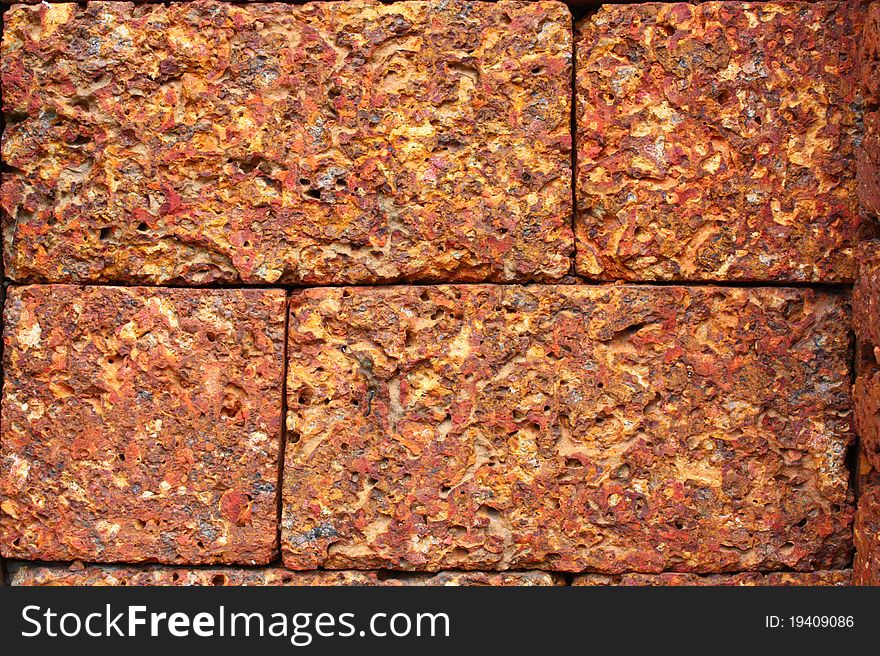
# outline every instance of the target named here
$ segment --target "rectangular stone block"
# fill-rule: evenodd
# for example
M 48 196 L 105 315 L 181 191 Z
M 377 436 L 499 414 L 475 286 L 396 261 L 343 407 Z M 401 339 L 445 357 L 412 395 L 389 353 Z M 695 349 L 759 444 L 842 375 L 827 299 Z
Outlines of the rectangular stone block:
M 9 558 L 106 562 L 221 563 L 263 564 L 271 561 L 277 553 L 277 484 L 281 431 L 285 293 L 281 290 L 194 290 L 47 285 L 10 288 L 6 306 L 2 430 L 0 442 L 0 553 Z
M 875 586 L 880 585 L 880 483 L 869 487 L 863 491 L 859 498 L 855 519 L 855 555 L 853 568 L 854 585 L 867 586 Z
M 700 575 L 683 573 L 639 574 L 627 574 L 616 576 L 592 574 L 576 576 L 572 584 L 576 586 L 713 586 L 848 586 L 852 584 L 852 570 L 828 570 L 809 572 L 777 572 L 765 573 L 753 572 L 729 574 Z
M 850 439 L 848 300 L 837 293 L 785 288 L 748 289 L 629 286 L 467 286 L 308 289 L 290 298 L 287 389 L 287 445 L 282 495 L 282 554 L 291 569 L 538 569 L 611 573 L 663 571 L 715 572 L 766 569 L 834 569 L 848 566 L 852 552 L 851 512 L 845 454 Z
M 855 146 L 861 135 L 862 108 L 855 54 L 865 12 L 857 2 L 757 3 L 707 2 L 607 5 L 581 23 L 576 48 L 577 185 L 576 266 L 578 273 L 591 279 L 846 282 L 853 278 L 853 247 L 861 227 L 855 195 Z
M 859 202 L 864 209 L 876 218 L 880 220 L 880 111 L 865 112 L 863 138 L 857 153 L 857 190 Z
M 1 199 L 7 275 L 17 281 L 91 282 L 116 281 L 150 284 L 275 283 L 366 283 L 394 281 L 500 281 L 555 280 L 568 273 L 573 246 L 571 182 L 571 16 L 559 2 L 474 2 L 435 0 L 386 4 L 364 1 L 293 4 L 234 4 L 207 0 L 189 3 L 136 5 L 120 2 L 18 6 L 7 13 L 2 52 L 3 97 L 7 120 L 2 156 L 12 170 L 4 174 Z
M 280 568 L 252 569 L 212 568 L 196 569 L 157 567 L 99 566 L 70 567 L 62 566 L 22 565 L 14 569 L 11 580 L 12 586 L 296 586 L 546 586 L 561 585 L 564 580 L 546 572 L 440 572 L 436 574 L 414 573 L 401 576 L 385 572 L 367 571 L 321 571 L 295 572 Z
M 861 243 L 858 249 L 858 274 L 853 292 L 853 326 L 858 340 L 856 377 L 853 392 L 855 422 L 862 450 L 873 467 L 880 467 L 880 240 Z

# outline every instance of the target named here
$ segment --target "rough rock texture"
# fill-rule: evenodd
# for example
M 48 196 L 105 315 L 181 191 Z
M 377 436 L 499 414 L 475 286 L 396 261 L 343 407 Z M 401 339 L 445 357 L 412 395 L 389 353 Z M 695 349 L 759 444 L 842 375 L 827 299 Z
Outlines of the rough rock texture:
M 475 572 L 442 572 L 435 574 L 410 574 L 401 576 L 386 572 L 366 571 L 326 571 L 294 572 L 279 568 L 257 569 L 182 569 L 156 567 L 136 568 L 121 566 L 89 566 L 81 567 L 23 565 L 15 568 L 12 573 L 11 586 L 64 586 L 75 585 L 98 586 L 272 586 L 279 585 L 302 586 L 549 586 L 562 584 L 562 580 L 544 571 L 497 573 Z
M 554 2 L 467 3 L 455 0 L 385 4 L 358 1 L 294 5 L 203 2 L 136 6 L 123 2 L 22 6 L 7 12 L 2 54 L 3 98 L 8 124 L 3 146 L 4 161 L 12 167 L 1 186 L 7 275 L 18 281 L 111 281 L 198 284 L 222 282 L 344 283 L 407 280 L 551 280 L 568 273 L 573 245 L 570 155 L 571 18 L 565 5 Z
M 864 120 L 864 133 L 862 142 L 858 150 L 857 165 L 858 198 L 863 208 L 880 220 L 880 2 L 875 2 L 868 5 L 864 28 L 861 40 L 862 48 L 860 54 L 862 92 L 864 92 L 867 109 Z
M 877 358 L 880 354 L 880 348 L 861 345 L 859 350 L 862 355 L 859 361 L 858 372 L 853 389 L 853 396 L 855 423 L 862 447 L 873 465 L 880 467 L 880 365 Z
M 188 563 L 267 563 L 276 555 L 278 451 L 281 437 L 284 292 L 280 290 L 190 290 L 49 285 L 10 288 L 6 304 L 2 434 L 0 438 L 0 552 L 7 557 L 24 559 Z
M 850 435 L 848 310 L 844 296 L 811 290 L 621 286 L 470 286 L 310 289 L 292 295 L 289 315 L 287 447 L 282 495 L 282 553 L 289 568 L 506 569 L 592 570 L 607 573 L 672 570 L 706 572 L 788 568 L 801 570 L 842 568 L 849 564 L 852 536 L 845 453 Z
M 857 186 L 858 198 L 863 208 L 876 218 L 880 218 L 880 111 L 873 111 L 865 113 L 863 140 L 858 150 L 857 163 Z
M 628 586 L 848 586 L 852 584 L 853 570 L 824 570 L 812 572 L 776 572 L 764 574 L 755 572 L 747 573 L 709 575 L 702 576 L 693 574 L 677 573 L 645 574 L 626 574 L 618 576 L 596 575 L 585 575 L 574 577 L 573 586 L 605 586 L 609 585 Z
M 860 224 L 855 197 L 855 144 L 862 131 L 855 48 L 865 12 L 855 3 L 756 3 L 708 2 L 699 4 L 661 3 L 605 6 L 581 24 L 577 49 L 577 272 L 593 279 L 662 280 L 754 280 L 844 282 L 853 278 L 853 246 Z
M 870 241 L 860 244 L 858 251 L 858 274 L 853 292 L 853 324 L 857 339 L 857 358 L 856 379 L 853 392 L 855 422 L 862 449 L 873 466 L 880 468 L 880 241 Z
M 855 554 L 853 567 L 855 585 L 880 585 L 880 473 L 873 463 L 876 459 L 876 452 L 872 458 L 865 450 L 865 437 L 860 435 L 862 447 L 859 452 L 858 468 L 856 478 L 858 501 L 854 530 Z
M 858 501 L 858 506 L 855 519 L 855 552 L 853 581 L 855 585 L 880 585 L 880 485 L 873 485 L 863 491 Z
M 862 88 L 868 105 L 875 108 L 880 107 L 880 2 L 874 2 L 867 6 L 863 32 L 860 40 L 861 48 L 860 55 L 861 77 Z

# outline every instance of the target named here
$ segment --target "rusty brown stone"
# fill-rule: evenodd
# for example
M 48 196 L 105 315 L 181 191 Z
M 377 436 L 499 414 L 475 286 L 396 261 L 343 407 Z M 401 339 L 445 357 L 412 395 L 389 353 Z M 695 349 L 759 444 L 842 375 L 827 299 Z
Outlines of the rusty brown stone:
M 855 585 L 880 585 L 880 485 L 873 485 L 863 490 L 858 500 L 854 529 L 855 543 L 854 573 L 853 577 Z
M 855 51 L 865 11 L 856 3 L 818 2 L 752 3 L 708 2 L 605 5 L 581 24 L 577 46 L 577 172 L 576 269 L 591 279 L 846 282 L 853 278 L 853 244 L 862 226 L 855 198 L 855 145 L 861 134 L 861 109 Z
M 852 584 L 852 570 L 846 570 L 829 570 L 810 572 L 777 572 L 765 573 L 753 572 L 729 574 L 701 575 L 681 573 L 639 574 L 626 574 L 617 576 L 599 575 L 583 575 L 575 577 L 573 586 L 605 586 L 609 585 L 622 586 L 848 586 Z
M 857 153 L 857 189 L 859 202 L 864 209 L 880 220 L 880 111 L 865 112 L 863 139 Z
M 861 436 L 861 447 L 859 451 L 857 475 L 855 476 L 858 501 L 854 529 L 855 554 L 853 567 L 854 571 L 854 585 L 880 585 L 880 473 L 873 463 L 877 456 L 870 457 L 865 448 L 865 438 Z
M 860 365 L 853 392 L 855 423 L 862 447 L 873 465 L 880 466 L 880 369 L 873 350 L 865 356 L 871 358 L 872 362 L 863 361 Z
M 278 450 L 281 438 L 284 290 L 194 290 L 47 285 L 10 288 L 5 309 L 4 382 L 0 444 L 0 553 L 9 558 L 106 562 L 223 563 L 263 564 L 276 556 Z
M 858 249 L 858 273 L 853 292 L 853 325 L 857 338 L 857 358 L 856 379 L 853 388 L 854 416 L 862 450 L 873 467 L 880 467 L 880 240 L 861 243 Z
M 395 281 L 497 281 L 554 280 L 568 273 L 573 242 L 571 223 L 571 17 L 559 2 L 467 2 L 451 0 L 386 4 L 361 0 L 305 4 L 235 4 L 202 0 L 195 2 L 137 6 L 121 2 L 19 6 L 7 12 L 2 54 L 3 98 L 7 121 L 2 154 L 11 171 L 3 174 L 2 203 L 7 274 L 16 281 L 179 283 L 337 283 Z
M 13 570 L 11 580 L 12 586 L 210 586 L 276 586 L 280 585 L 299 586 L 545 586 L 560 585 L 562 580 L 546 572 L 449 572 L 409 574 L 402 576 L 387 572 L 365 571 L 325 571 L 293 572 L 282 568 L 248 569 L 215 568 L 199 569 L 156 567 L 100 566 L 81 566 L 77 567 L 22 565 Z
M 867 6 L 863 32 L 860 40 L 861 46 L 860 56 L 861 72 L 861 80 L 866 102 L 870 107 L 877 108 L 880 103 L 880 2 L 872 2 Z
M 627 286 L 469 286 L 309 289 L 293 293 L 289 314 L 287 447 L 282 495 L 282 551 L 285 564 L 292 569 L 539 569 L 612 573 L 676 571 L 711 572 L 769 569 L 835 569 L 848 566 L 853 544 L 845 452 L 850 440 L 848 309 L 844 294 L 781 288 L 752 289 Z

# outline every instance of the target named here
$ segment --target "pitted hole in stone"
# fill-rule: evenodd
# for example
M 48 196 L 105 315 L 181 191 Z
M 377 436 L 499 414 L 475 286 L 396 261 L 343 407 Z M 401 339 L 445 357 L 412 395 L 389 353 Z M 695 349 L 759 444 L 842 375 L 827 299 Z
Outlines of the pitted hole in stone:
M 220 413 L 220 417 L 225 420 L 236 421 L 241 419 L 243 422 L 242 411 L 246 394 L 244 389 L 232 383 L 226 385 Z
M 139 223 L 136 229 L 137 231 L 141 232 L 145 232 L 149 230 L 149 225 L 144 222 L 140 222 L 142 223 Z
M 299 392 L 297 396 L 297 403 L 301 405 L 311 405 L 314 399 L 314 394 L 311 388 L 303 387 Z
M 454 560 L 463 560 L 467 559 L 469 555 L 469 551 L 461 547 L 454 547 L 449 554 L 449 557 Z
M 720 105 L 725 105 L 730 100 L 731 96 L 730 92 L 726 89 L 722 89 L 715 97 L 716 102 Z
M 228 581 L 226 575 L 222 574 L 215 574 L 211 579 L 211 586 L 226 586 Z
M 114 226 L 107 226 L 100 229 L 98 235 L 99 241 L 107 241 L 114 237 L 116 230 Z

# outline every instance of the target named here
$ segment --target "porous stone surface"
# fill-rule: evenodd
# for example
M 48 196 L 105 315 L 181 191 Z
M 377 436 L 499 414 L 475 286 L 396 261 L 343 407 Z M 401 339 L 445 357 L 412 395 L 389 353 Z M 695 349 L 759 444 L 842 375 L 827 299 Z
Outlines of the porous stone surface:
M 880 585 L 880 484 L 874 484 L 863 490 L 858 500 L 854 532 L 855 536 L 854 585 Z
M 873 2 L 867 5 L 863 31 L 860 41 L 861 48 L 860 52 L 861 82 L 867 104 L 875 108 L 880 104 L 880 2 Z
M 858 198 L 861 205 L 870 215 L 876 218 L 880 218 L 880 111 L 865 112 L 863 139 L 858 151 L 857 162 L 857 186 Z
M 853 247 L 861 225 L 855 195 L 855 145 L 861 134 L 862 110 L 855 51 L 865 13 L 858 3 L 816 2 L 757 3 L 709 2 L 606 5 L 581 23 L 576 48 L 577 186 L 576 267 L 579 274 L 593 279 L 847 282 L 853 278 Z
M 9 288 L 5 312 L 4 382 L 0 444 L 0 554 L 20 559 L 185 563 L 268 563 L 276 556 L 277 484 L 281 431 L 285 293 L 281 290 L 195 290 L 44 285 Z
M 800 289 L 619 286 L 468 286 L 309 289 L 292 294 L 289 313 L 287 446 L 282 494 L 282 552 L 285 565 L 294 569 L 538 569 L 611 573 L 663 571 L 715 572 L 767 569 L 835 569 L 849 566 L 852 547 L 851 512 L 845 454 L 850 437 L 848 301 L 843 294 Z
M 873 2 L 868 7 L 861 42 L 860 58 L 862 90 L 865 96 L 866 107 L 863 139 L 858 151 L 857 166 L 858 198 L 863 208 L 876 219 L 880 219 L 880 2 Z
M 880 240 L 861 243 L 858 250 L 858 274 L 853 292 L 853 325 L 857 338 L 856 379 L 853 388 L 854 415 L 862 451 L 874 467 L 880 467 Z
M 11 580 L 12 586 L 69 586 L 73 585 L 96 586 L 273 586 L 281 585 L 294 586 L 549 586 L 562 584 L 562 580 L 546 572 L 441 572 L 434 574 L 410 574 L 402 576 L 389 572 L 363 571 L 323 571 L 295 572 L 281 568 L 251 569 L 212 568 L 200 569 L 112 566 L 83 566 L 77 567 L 22 565 L 13 570 Z
M 2 55 L 3 99 L 7 122 L 2 153 L 11 170 L 3 175 L 1 203 L 7 274 L 16 281 L 179 283 L 332 283 L 396 281 L 554 280 L 568 273 L 573 242 L 571 223 L 571 16 L 559 2 L 341 2 L 242 4 L 203 1 L 140 6 L 121 2 L 19 6 L 6 13 Z
M 617 576 L 599 575 L 583 575 L 575 577 L 573 586 L 605 586 L 609 585 L 622 586 L 848 586 L 852 584 L 853 571 L 847 570 L 828 570 L 809 572 L 777 572 L 765 573 L 753 572 L 730 574 L 701 575 L 681 573 L 641 574 L 626 574 Z

